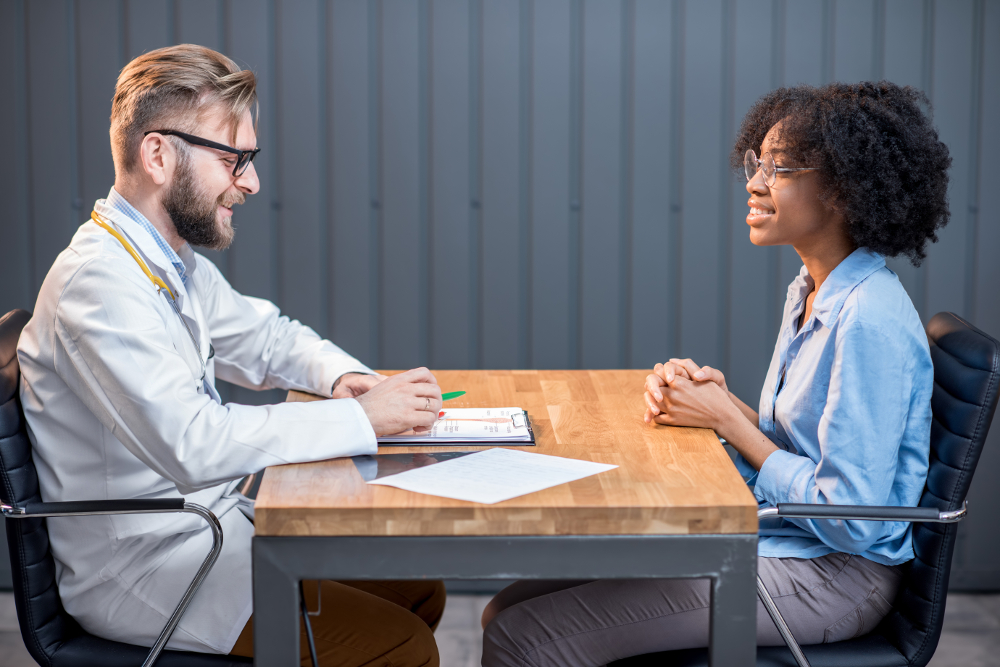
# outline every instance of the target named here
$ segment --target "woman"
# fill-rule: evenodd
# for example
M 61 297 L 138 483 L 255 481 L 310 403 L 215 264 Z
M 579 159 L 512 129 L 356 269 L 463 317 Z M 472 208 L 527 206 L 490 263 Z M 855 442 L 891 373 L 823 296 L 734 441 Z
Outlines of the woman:
M 883 82 L 780 89 L 761 98 L 745 117 L 733 153 L 734 166 L 743 165 L 748 178 L 750 240 L 757 245 L 792 245 L 805 265 L 790 286 L 775 351 L 756 412 L 728 390 L 722 372 L 687 359 L 658 364 L 646 380 L 646 423 L 712 428 L 738 451 L 737 464 L 762 506 L 781 502 L 916 506 L 927 475 L 933 372 L 925 333 L 913 305 L 883 257 L 906 255 L 916 264 L 925 257 L 924 246 L 949 219 L 946 200 L 948 153 L 921 107 L 927 101 L 917 90 Z M 513 665 L 585 667 L 650 652 L 707 646 L 709 589 L 708 580 L 601 580 L 588 582 L 517 582 L 497 595 L 484 612 L 484 667 Z M 888 612 L 900 581 L 899 565 L 913 558 L 910 525 L 905 523 L 791 519 L 761 522 L 758 570 L 800 644 L 840 641 L 871 631 Z M 758 644 L 779 646 L 783 640 L 758 602 Z

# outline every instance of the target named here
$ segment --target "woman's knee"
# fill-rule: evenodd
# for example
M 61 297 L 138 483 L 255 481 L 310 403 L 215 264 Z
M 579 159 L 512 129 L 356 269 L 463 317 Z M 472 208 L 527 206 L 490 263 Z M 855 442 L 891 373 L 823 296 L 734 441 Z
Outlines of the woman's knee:
M 515 641 L 519 634 L 515 629 L 518 625 L 517 618 L 519 610 L 515 607 L 498 613 L 486 626 L 483 633 L 483 643 L 482 666 L 487 667 L 528 666 L 533 664 L 523 648 Z

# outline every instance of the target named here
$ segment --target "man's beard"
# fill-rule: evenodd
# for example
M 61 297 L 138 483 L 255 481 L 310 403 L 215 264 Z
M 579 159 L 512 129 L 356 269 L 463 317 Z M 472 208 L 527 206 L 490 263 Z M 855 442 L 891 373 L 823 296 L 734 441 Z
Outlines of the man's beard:
M 179 159 L 172 184 L 164 196 L 162 203 L 172 222 L 178 235 L 190 244 L 214 250 L 224 250 L 230 246 L 234 237 L 234 231 L 230 218 L 224 219 L 221 225 L 217 223 L 217 207 L 221 205 L 230 208 L 234 205 L 244 203 L 246 197 L 240 191 L 235 194 L 224 194 L 213 200 L 202 192 L 195 182 L 194 176 L 189 157 L 181 155 Z

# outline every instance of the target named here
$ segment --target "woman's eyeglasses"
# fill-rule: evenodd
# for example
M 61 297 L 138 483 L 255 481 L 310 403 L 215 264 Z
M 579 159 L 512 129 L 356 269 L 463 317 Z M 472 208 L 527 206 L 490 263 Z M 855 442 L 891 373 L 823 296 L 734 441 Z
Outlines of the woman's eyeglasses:
M 152 130 L 144 133 L 144 136 L 154 133 L 158 133 L 164 135 L 175 136 L 190 144 L 207 147 L 226 152 L 235 154 L 237 158 L 232 174 L 235 177 L 242 175 L 246 170 L 256 155 L 262 149 L 258 148 L 247 150 L 241 150 L 209 140 L 177 131 L 171 130 Z
M 751 149 L 746 151 L 744 160 L 744 164 L 746 176 L 748 182 L 754 177 L 758 170 L 762 171 L 765 184 L 770 188 L 775 184 L 777 172 L 787 172 L 816 170 L 819 168 L 797 168 L 777 167 L 772 156 L 769 152 L 763 154 L 762 158 L 759 161 L 754 151 Z

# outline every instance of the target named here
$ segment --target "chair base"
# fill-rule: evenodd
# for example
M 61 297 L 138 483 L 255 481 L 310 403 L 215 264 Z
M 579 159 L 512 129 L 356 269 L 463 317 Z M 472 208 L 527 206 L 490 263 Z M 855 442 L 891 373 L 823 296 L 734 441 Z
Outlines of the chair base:
M 910 667 L 905 657 L 881 635 L 873 634 L 855 639 L 828 644 L 821 644 L 801 647 L 813 667 Z M 708 667 L 707 649 L 690 649 L 638 656 L 614 662 L 608 667 Z M 796 667 L 795 660 L 786 646 L 758 647 L 756 663 L 758 667 Z

